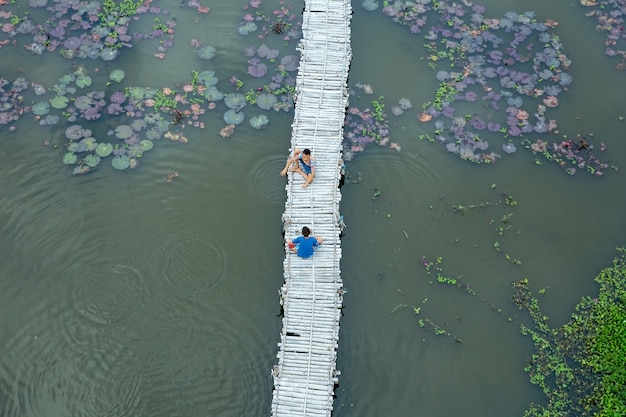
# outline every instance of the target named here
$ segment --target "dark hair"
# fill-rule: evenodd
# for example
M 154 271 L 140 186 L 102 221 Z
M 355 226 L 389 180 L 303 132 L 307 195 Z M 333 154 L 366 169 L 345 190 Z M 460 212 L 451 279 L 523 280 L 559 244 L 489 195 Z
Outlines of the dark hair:
M 303 152 L 304 155 L 310 155 L 311 153 L 312 152 L 308 149 L 304 149 Z
M 302 229 L 302 234 L 304 237 L 308 237 L 309 236 L 311 231 L 310 230 L 308 227 L 304 226 Z

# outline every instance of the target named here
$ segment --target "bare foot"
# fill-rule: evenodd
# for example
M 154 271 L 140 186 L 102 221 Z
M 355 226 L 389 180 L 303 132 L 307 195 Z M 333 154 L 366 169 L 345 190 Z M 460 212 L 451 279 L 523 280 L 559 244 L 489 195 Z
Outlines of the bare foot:
M 308 185 L 310 184 L 305 182 L 301 187 L 304 189 L 308 187 Z
M 285 176 L 287 172 L 286 170 L 282 170 L 280 173 L 281 176 Z

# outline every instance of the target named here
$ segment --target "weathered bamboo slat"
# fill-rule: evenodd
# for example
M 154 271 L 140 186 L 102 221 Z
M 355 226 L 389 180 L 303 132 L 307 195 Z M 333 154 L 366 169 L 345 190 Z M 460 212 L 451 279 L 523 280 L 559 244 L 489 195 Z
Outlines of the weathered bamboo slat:
M 285 211 L 282 218 L 286 240 L 297 236 L 304 225 L 312 228 L 314 235 L 323 237 L 324 242 L 310 259 L 300 259 L 285 246 L 284 273 L 285 284 L 278 290 L 284 314 L 277 356 L 278 364 L 273 367 L 274 391 L 272 397 L 271 415 L 276 417 L 321 416 L 329 417 L 332 413 L 334 387 L 338 380 L 339 372 L 336 368 L 339 328 L 343 298 L 343 283 L 340 276 L 340 262 L 341 258 L 340 235 L 343 227 L 339 210 L 341 194 L 338 188 L 342 168 L 341 163 L 342 144 L 345 113 L 349 100 L 347 80 L 352 53 L 350 43 L 350 24 L 352 9 L 351 0 L 305 0 L 302 25 L 303 35 L 297 48 L 301 55 L 295 87 L 297 95 L 290 150 L 311 148 L 316 158 L 316 179 L 305 190 L 300 187 L 304 180 L 298 173 L 289 173 L 287 178 Z

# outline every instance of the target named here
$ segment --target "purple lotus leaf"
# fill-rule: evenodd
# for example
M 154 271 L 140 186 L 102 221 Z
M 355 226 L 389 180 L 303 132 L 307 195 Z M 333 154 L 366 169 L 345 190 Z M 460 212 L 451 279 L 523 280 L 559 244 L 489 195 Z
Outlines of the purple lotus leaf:
M 498 132 L 500 129 L 500 124 L 495 122 L 491 122 L 487 123 L 487 129 L 492 132 Z
M 138 145 L 141 140 L 140 136 L 136 133 L 132 133 L 130 136 L 124 139 L 124 142 L 129 145 Z
M 38 44 L 42 44 L 48 40 L 48 35 L 44 33 L 38 33 L 33 36 L 33 41 Z
M 257 58 L 253 58 L 249 60 L 248 61 L 248 65 L 252 66 L 256 66 L 260 64 L 262 62 Z
M 477 93 L 473 91 L 469 91 L 465 93 L 464 96 L 465 101 L 471 102 L 475 102 L 477 98 Z
M 61 39 L 64 37 L 65 33 L 65 29 L 59 25 L 57 25 L 48 32 L 50 36 Z
M 518 136 L 521 134 L 521 130 L 520 128 L 516 126 L 511 126 L 513 127 L 509 127 L 508 132 L 509 135 L 517 137 Z
M 53 115 L 48 115 L 44 118 L 40 119 L 40 123 L 39 124 L 43 126 L 44 125 L 55 125 L 60 121 L 59 116 Z
M 93 100 L 85 95 L 86 96 L 80 96 L 76 98 L 74 102 L 74 106 L 76 106 L 76 108 L 80 110 L 84 110 L 89 108 L 94 104 Z
M 455 109 L 451 106 L 447 106 L 445 107 L 444 107 L 441 113 L 443 116 L 448 117 L 450 118 L 454 116 Z
M 124 110 L 118 103 L 113 103 L 109 105 L 107 109 L 107 113 L 110 115 L 118 115 L 125 111 Z
M 283 79 L 283 78 L 282 74 L 278 73 L 276 75 L 272 76 L 271 80 L 275 83 L 280 83 Z
M 91 107 L 83 112 L 83 117 L 87 120 L 98 120 L 102 114 L 99 110 L 93 107 Z
M 63 19 L 58 22 L 58 25 L 63 28 L 67 27 L 69 23 L 71 23 L 72 22 L 68 19 Z
M 63 46 L 66 49 L 71 50 L 75 50 L 79 48 L 81 44 L 81 39 L 77 37 L 73 36 L 68 38 L 64 41 Z
M 118 156 L 125 155 L 126 153 L 126 148 L 124 147 L 118 147 L 113 149 L 112 153 L 114 156 Z
M 506 122 L 507 126 L 511 127 L 513 126 L 517 126 L 519 119 L 518 119 L 514 116 L 509 116 L 506 118 Z
M 471 123 L 474 128 L 475 129 L 481 131 L 485 129 L 486 127 L 486 122 L 481 119 L 477 117 L 476 117 L 472 119 Z
M 111 93 L 110 99 L 111 103 L 121 104 L 125 102 L 127 97 L 126 96 L 124 93 L 120 91 L 117 91 L 112 94 Z
M 498 75 L 502 77 L 503 76 L 507 75 L 509 70 L 508 69 L 508 68 L 501 66 L 500 66 L 495 69 L 497 70 L 495 70 Z
M 281 58 L 281 64 L 287 72 L 288 71 L 294 71 L 298 69 L 299 64 L 299 60 L 297 56 L 293 55 L 288 55 Z
M 255 47 L 253 46 L 248 46 L 243 49 L 243 55 L 247 57 L 251 57 L 255 56 L 256 52 L 257 52 Z
M 492 50 L 489 54 L 490 58 L 497 63 L 499 63 L 502 59 L 503 55 L 501 51 L 499 50 Z
M 269 53 L 270 49 L 266 44 L 262 44 L 257 50 L 257 55 L 262 58 L 267 58 L 267 54 Z
M 254 77 L 259 78 L 259 77 L 263 77 L 267 72 L 267 67 L 265 64 L 261 63 L 255 66 L 252 65 L 248 66 L 248 73 Z

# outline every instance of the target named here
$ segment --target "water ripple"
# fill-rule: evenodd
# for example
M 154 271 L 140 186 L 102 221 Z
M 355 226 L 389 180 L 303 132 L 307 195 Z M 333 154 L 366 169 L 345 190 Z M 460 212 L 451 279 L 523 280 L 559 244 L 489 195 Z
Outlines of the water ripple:
M 282 168 L 284 168 L 285 160 L 284 156 L 274 155 L 265 158 L 259 159 L 251 169 L 247 179 L 248 188 L 270 202 L 277 203 L 283 203 L 285 199 L 285 179 L 279 175 Z
M 71 304 L 78 314 L 96 323 L 103 324 L 110 324 L 118 322 L 128 317 L 131 313 L 141 302 L 147 291 L 143 274 L 137 269 L 131 266 L 114 264 L 92 262 L 83 266 L 82 273 L 77 274 L 71 289 Z

